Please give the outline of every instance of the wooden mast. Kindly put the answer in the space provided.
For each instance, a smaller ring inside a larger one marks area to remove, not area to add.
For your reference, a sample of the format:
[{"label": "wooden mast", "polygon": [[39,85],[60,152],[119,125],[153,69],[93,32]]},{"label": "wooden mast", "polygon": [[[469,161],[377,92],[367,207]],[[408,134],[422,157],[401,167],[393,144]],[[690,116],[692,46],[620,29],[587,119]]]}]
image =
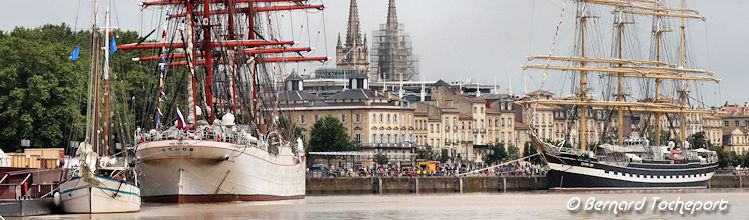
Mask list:
[{"label": "wooden mast", "polygon": [[[656,61],[661,61],[661,42],[663,30],[662,32],[661,27],[661,16],[655,14],[656,20],[656,28],[655,32],[656,36]],[[661,114],[658,112],[654,112],[655,121],[655,127],[654,131],[655,139],[655,145],[660,147],[661,143],[660,119]],[[659,102],[660,98],[662,79],[656,79],[656,92],[654,102]],[[656,4],[659,6],[662,4],[661,0],[658,0]]]},{"label": "wooden mast", "polygon": [[110,138],[109,131],[110,124],[109,119],[110,119],[109,106],[109,92],[110,88],[109,79],[109,65],[110,49],[111,51],[109,40],[110,21],[109,20],[109,8],[108,6],[105,12],[105,51],[104,53],[105,57],[103,74],[104,84],[104,111],[102,115],[104,116],[103,137],[102,155],[108,155]]},{"label": "wooden mast", "polygon": [[[586,119],[587,115],[586,110],[587,106],[580,106],[580,137],[581,149],[585,152],[587,145],[587,121]],[[586,38],[586,32],[585,34],[586,26],[586,20],[587,18],[585,14],[585,3],[581,3],[581,14],[580,18],[581,28],[581,57],[586,57],[585,52],[586,44],[585,46]],[[580,89],[579,98],[582,102],[587,101],[586,88],[586,79],[587,71],[583,69],[580,73]],[[581,60],[581,66],[585,67],[585,62]]]},{"label": "wooden mast", "polygon": [[[624,25],[624,17],[622,12],[623,8],[619,7],[619,21],[617,24],[619,34],[618,45],[618,58],[623,60],[623,41],[624,33],[623,35],[624,29],[623,31]],[[623,133],[624,129],[623,116],[624,107],[618,107],[618,130],[617,134],[618,140],[618,145],[623,147],[623,137],[624,137]],[[618,87],[617,101],[621,102],[624,101],[623,88],[623,73],[617,73]],[[623,66],[620,62],[619,67]]]},{"label": "wooden mast", "polygon": [[[683,16],[681,19],[681,28],[680,49],[680,67],[685,69],[685,19]],[[683,144],[686,139],[686,115],[682,112],[680,115],[680,144]],[[687,109],[686,102],[686,94],[688,91],[688,86],[686,80],[685,80],[682,86],[684,86],[680,92],[680,100],[682,108]],[[681,8],[684,9],[685,7],[685,0],[681,0]],[[684,11],[682,10],[681,14],[683,15]]]},{"label": "wooden mast", "polygon": [[98,1],[94,0],[94,15],[92,33],[92,66],[93,64],[92,72],[93,76],[92,85],[88,85],[93,87],[93,94],[94,98],[93,103],[93,109],[92,114],[94,122],[92,128],[92,137],[91,141],[94,152],[99,153],[99,133],[98,135],[99,127],[99,85],[99,42],[99,29],[97,24],[98,16]]}]

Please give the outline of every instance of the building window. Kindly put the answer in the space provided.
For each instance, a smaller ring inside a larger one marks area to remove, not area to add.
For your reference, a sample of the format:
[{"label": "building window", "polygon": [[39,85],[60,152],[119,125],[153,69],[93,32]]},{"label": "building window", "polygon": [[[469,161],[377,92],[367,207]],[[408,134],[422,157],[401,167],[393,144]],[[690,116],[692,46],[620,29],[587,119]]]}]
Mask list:
[{"label": "building window", "polygon": [[484,114],[484,107],[482,107],[480,108],[481,114]]},{"label": "building window", "polygon": [[391,119],[390,120],[391,116],[390,114],[387,114],[386,119],[388,120],[385,122],[390,123]]},{"label": "building window", "polygon": [[384,119],[382,112],[381,114],[380,112],[379,117],[379,122],[382,123],[384,122],[383,118]]},{"label": "building window", "polygon": [[316,123],[319,119],[319,115],[315,115],[314,118],[314,119]]},{"label": "building window", "polygon": [[740,125],[739,121],[735,121],[735,127],[739,127]]},{"label": "building window", "polygon": [[728,121],[724,121],[724,125],[725,127],[729,127],[729,122]]},{"label": "building window", "polygon": [[473,113],[476,114],[477,112],[477,107],[473,107]]},{"label": "building window", "polygon": [[502,118],[501,121],[501,127],[503,127],[504,129],[505,125],[505,118]]},{"label": "building window", "polygon": [[488,127],[491,128],[492,126],[492,121],[490,118],[488,121]]},{"label": "building window", "polygon": [[300,115],[299,120],[300,124],[305,124],[306,122],[306,116],[304,115]]},{"label": "building window", "polygon": [[431,124],[430,127],[430,133],[434,133],[434,124]]},{"label": "building window", "polygon": [[500,120],[495,118],[494,122],[495,120],[495,127],[499,127],[500,126],[499,121]]},{"label": "building window", "polygon": [[346,123],[347,121],[347,115],[346,114],[342,114],[341,117],[341,121],[342,123]]},{"label": "building window", "polygon": [[485,128],[484,119],[482,119],[481,118],[480,123],[481,121],[480,128],[483,128],[481,129]]},{"label": "building window", "polygon": [[357,123],[361,122],[361,114],[355,114],[355,122]]},{"label": "building window", "polygon": [[393,119],[395,123],[398,123],[398,115],[393,115]]}]

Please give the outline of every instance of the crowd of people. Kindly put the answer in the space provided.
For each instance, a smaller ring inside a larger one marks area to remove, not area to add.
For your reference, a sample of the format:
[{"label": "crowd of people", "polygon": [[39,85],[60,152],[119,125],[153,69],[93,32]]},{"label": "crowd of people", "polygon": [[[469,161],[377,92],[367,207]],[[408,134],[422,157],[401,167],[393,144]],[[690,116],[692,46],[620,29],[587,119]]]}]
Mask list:
[{"label": "crowd of people", "polygon": [[362,167],[357,170],[349,168],[331,167],[315,165],[313,169],[307,168],[307,177],[361,177],[384,176],[404,177],[415,176],[453,176],[464,173],[473,172],[472,175],[497,176],[532,176],[545,175],[547,170],[543,165],[527,163],[523,164],[517,162],[487,169],[488,166],[474,166],[473,169],[469,169],[465,166],[461,167],[453,166],[437,166],[434,170],[430,170],[419,167],[409,166],[399,168],[394,166],[384,167]]}]

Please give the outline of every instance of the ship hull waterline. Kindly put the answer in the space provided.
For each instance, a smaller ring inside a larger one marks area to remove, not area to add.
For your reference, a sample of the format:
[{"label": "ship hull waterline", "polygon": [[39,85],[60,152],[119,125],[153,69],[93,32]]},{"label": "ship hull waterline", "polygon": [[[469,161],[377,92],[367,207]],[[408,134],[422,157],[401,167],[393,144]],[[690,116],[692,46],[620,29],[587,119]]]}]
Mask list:
[{"label": "ship hull waterline", "polygon": [[600,163],[594,160],[589,160],[583,156],[579,156],[563,154],[556,156],[545,154],[549,170],[547,177],[551,190],[558,191],[587,191],[610,190],[670,190],[693,189],[704,189],[709,187],[709,182],[718,164],[685,164],[681,165],[667,164],[649,164],[640,167],[620,166]]},{"label": "ship hull waterline", "polygon": [[60,184],[60,195],[62,208],[65,213],[113,213],[136,212],[140,211],[141,201],[140,190],[138,186],[120,181],[99,176],[94,176],[95,180],[88,182],[79,177],[75,177]]},{"label": "ship hull waterline", "polygon": [[146,142],[139,144],[135,154],[138,159],[136,165],[142,189],[144,202],[186,203],[203,202],[259,201],[295,199],[303,199],[305,194],[304,158],[298,161],[289,148],[280,148],[278,154],[270,153],[266,150],[253,145],[240,145],[228,142],[209,140],[179,140],[173,139]]}]

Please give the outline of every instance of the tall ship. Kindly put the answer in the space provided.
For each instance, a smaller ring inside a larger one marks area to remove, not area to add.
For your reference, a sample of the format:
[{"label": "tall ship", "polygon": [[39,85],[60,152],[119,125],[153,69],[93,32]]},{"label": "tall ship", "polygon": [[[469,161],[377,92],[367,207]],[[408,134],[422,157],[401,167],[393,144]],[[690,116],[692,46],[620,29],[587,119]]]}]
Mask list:
[{"label": "tall ship", "polygon": [[[693,189],[706,188],[717,167],[718,159],[715,152],[703,146],[689,146],[687,123],[703,114],[717,113],[699,107],[700,100],[690,93],[696,86],[720,81],[713,77],[713,72],[694,68],[693,58],[687,49],[686,28],[687,20],[706,20],[697,10],[686,8],[684,0],[677,2],[667,2],[663,0],[576,0],[573,5],[575,26],[571,56],[553,56],[553,49],[548,55],[528,57],[528,62],[522,69],[540,69],[547,78],[546,72],[559,71],[571,77],[573,97],[559,99],[538,97],[517,101],[533,113],[531,127],[541,121],[535,114],[536,106],[552,105],[563,106],[564,111],[553,117],[565,118],[564,122],[554,126],[564,132],[560,143],[553,144],[541,137],[537,127],[530,130],[529,138],[539,151],[542,161],[550,168],[547,176],[553,190],[626,190]],[[555,44],[565,13],[564,3],[554,39]],[[678,140],[668,140],[661,135],[678,136]],[[627,121],[632,124],[625,127]]]},{"label": "tall ship", "polygon": [[[114,114],[110,110],[110,102],[114,102],[112,110],[117,109],[114,100],[114,90],[110,90],[109,58],[111,49],[109,41],[109,7],[105,15],[106,25],[104,41],[104,68],[98,67],[101,61],[100,38],[100,30],[97,25],[99,1],[93,0],[92,51],[92,59],[91,72],[88,79],[88,86],[85,140],[78,147],[76,153],[80,166],[71,170],[71,178],[59,183],[59,190],[54,195],[55,204],[61,207],[64,212],[71,213],[105,213],[136,212],[140,210],[141,203],[140,188],[137,184],[134,168],[130,166],[131,156],[127,149],[111,154],[109,153],[115,149],[112,144],[115,139],[110,130],[111,125],[110,120]],[[124,142],[127,137],[119,136],[117,140]],[[76,60],[78,48],[75,53]]]},{"label": "tall ship", "polygon": [[[308,4],[305,0],[190,0],[186,1],[157,1],[141,3],[144,8],[157,7],[163,20],[158,31],[160,42],[144,42],[118,46],[120,50],[155,50],[159,55],[132,59],[143,62],[152,61],[158,64],[158,83],[145,116],[154,122],[135,130],[136,147],[135,151],[138,180],[141,185],[143,201],[178,203],[298,199],[305,196],[305,153],[302,140],[297,136],[287,114],[280,112],[277,86],[282,76],[280,62],[297,62],[326,61],[327,57],[303,56],[313,49],[309,47],[294,47],[298,42],[281,40],[279,21],[284,11],[297,10],[318,11],[324,9],[323,5]],[[165,87],[170,78],[179,82],[175,88]],[[309,26],[309,22],[300,21],[305,26]],[[176,95],[167,98],[166,93]]]}]

